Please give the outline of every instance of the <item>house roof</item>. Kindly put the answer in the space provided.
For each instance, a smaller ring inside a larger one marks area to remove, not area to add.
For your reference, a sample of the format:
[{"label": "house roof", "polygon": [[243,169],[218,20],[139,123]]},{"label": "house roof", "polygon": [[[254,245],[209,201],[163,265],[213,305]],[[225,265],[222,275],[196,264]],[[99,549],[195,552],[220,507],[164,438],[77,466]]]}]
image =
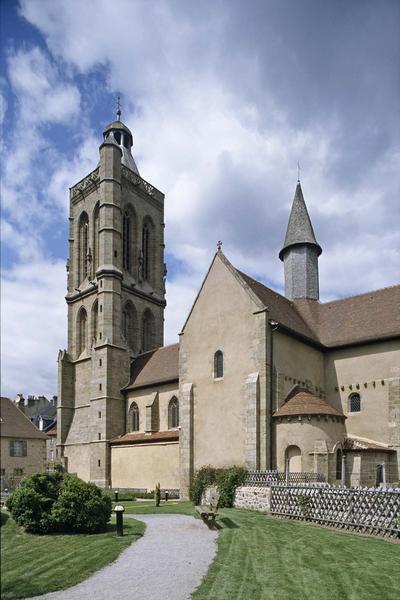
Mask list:
[{"label": "house roof", "polygon": [[325,303],[306,299],[291,301],[259,282],[244,273],[237,271],[242,278],[270,312],[270,317],[292,332],[325,348],[331,348],[400,336],[400,285],[390,287]]},{"label": "house roof", "polygon": [[179,441],[179,430],[170,430],[168,431],[164,431],[145,433],[129,433],[118,436],[109,442],[114,445],[123,444],[142,444],[147,443],[166,442]]},{"label": "house roof", "polygon": [[145,387],[152,385],[178,381],[179,375],[179,344],[175,344],[163,347],[141,354],[133,361],[130,382],[123,390],[124,391]]},{"label": "house roof", "polygon": [[306,389],[296,385],[288,395],[283,405],[273,413],[273,417],[291,416],[310,415],[330,415],[345,418],[342,412],[340,412],[321,398],[313,394]]},{"label": "house roof", "polygon": [[45,440],[47,436],[36,428],[33,424],[11,400],[1,396],[0,411],[0,434],[2,437],[25,438],[31,439],[36,438]]},{"label": "house roof", "polygon": [[349,451],[370,451],[391,452],[395,452],[394,448],[390,448],[386,445],[376,442],[366,440],[359,438],[349,437],[344,440],[344,450]]}]

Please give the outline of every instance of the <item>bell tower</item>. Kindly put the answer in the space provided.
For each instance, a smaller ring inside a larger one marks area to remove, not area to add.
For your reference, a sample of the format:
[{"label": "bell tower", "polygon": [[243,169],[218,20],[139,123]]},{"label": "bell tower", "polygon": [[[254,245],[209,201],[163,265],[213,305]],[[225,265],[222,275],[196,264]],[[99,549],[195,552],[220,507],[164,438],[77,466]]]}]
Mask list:
[{"label": "bell tower", "polygon": [[70,189],[68,288],[66,299],[68,307],[68,349],[59,353],[58,451],[68,471],[102,486],[110,485],[110,459],[109,440],[125,432],[126,410],[121,388],[129,382],[131,361],[137,354],[163,345],[163,331],[165,299],[164,230],[164,195],[140,176],[132,154],[133,136],[128,127],[120,121],[121,112],[118,104],[117,119],[104,129],[99,163],[93,171]]},{"label": "bell tower", "polygon": [[278,256],[284,262],[285,295],[289,300],[305,299],[319,300],[319,287],[318,258],[322,252],[321,246],[317,243],[302,191],[300,181],[298,180],[283,247]]}]

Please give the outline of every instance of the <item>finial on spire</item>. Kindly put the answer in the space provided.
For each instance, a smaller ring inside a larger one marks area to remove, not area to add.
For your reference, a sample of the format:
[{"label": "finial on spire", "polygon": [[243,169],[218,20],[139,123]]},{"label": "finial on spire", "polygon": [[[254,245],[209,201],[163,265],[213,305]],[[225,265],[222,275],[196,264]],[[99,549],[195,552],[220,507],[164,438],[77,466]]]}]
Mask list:
[{"label": "finial on spire", "polygon": [[117,99],[117,109],[116,113],[117,117],[117,120],[120,121],[121,113],[120,97],[118,94]]},{"label": "finial on spire", "polygon": [[300,164],[298,160],[297,162],[297,173],[298,175],[297,180],[299,184],[300,182]]},{"label": "finial on spire", "polygon": [[222,247],[222,241],[219,240],[217,243],[217,251],[221,251]]}]

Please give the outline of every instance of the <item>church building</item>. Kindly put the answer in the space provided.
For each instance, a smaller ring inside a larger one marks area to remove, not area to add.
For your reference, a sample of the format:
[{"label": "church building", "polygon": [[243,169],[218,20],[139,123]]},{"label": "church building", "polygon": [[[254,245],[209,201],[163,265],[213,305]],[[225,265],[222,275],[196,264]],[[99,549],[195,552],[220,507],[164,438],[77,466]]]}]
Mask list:
[{"label": "church building", "polygon": [[400,433],[400,285],[324,303],[319,300],[318,258],[323,250],[317,241],[298,181],[283,246],[279,254],[284,269],[285,297],[233,267],[219,245],[176,344],[163,346],[166,267],[164,261],[164,195],[140,176],[131,152],[133,136],[119,118],[105,128],[98,167],[70,189],[70,250],[68,264],[68,349],[59,353],[58,451],[66,470],[101,486],[135,489],[153,489],[158,481],[163,489],[178,490],[186,498],[193,473],[204,465],[224,467],[235,465],[253,469],[319,473],[329,483],[349,485],[397,484],[399,480]]}]

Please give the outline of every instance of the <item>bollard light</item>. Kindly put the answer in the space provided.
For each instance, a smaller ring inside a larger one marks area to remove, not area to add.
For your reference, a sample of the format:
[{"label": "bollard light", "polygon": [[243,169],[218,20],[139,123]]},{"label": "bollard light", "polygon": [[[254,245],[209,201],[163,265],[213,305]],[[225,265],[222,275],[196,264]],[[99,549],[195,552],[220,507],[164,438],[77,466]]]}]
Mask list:
[{"label": "bollard light", "polygon": [[123,536],[123,513],[125,509],[122,505],[116,505],[114,509],[114,512],[116,516],[116,528],[117,536]]},{"label": "bollard light", "polygon": [[118,490],[115,490],[115,502],[118,503]]},{"label": "bollard light", "polygon": [[165,492],[165,500],[167,503],[168,499],[169,494],[167,490]]}]

